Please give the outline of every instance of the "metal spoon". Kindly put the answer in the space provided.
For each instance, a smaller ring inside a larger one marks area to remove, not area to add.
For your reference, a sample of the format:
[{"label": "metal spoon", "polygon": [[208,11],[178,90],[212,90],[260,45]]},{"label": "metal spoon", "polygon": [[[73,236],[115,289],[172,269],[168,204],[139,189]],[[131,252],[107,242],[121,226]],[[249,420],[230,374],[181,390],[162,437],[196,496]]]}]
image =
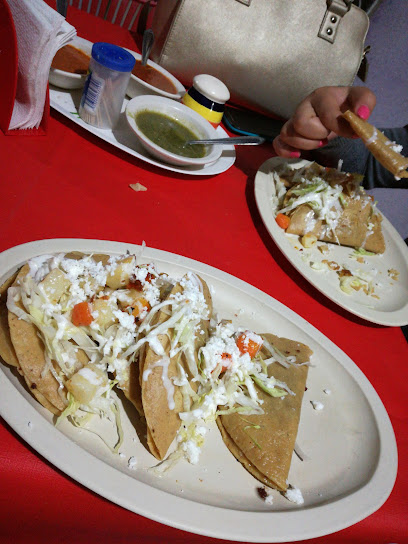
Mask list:
[{"label": "metal spoon", "polygon": [[143,66],[147,64],[147,61],[151,51],[154,41],[154,34],[152,30],[150,29],[146,29],[143,35],[142,48],[142,54],[141,63]]},{"label": "metal spoon", "polygon": [[258,136],[240,136],[238,137],[231,137],[215,139],[211,139],[191,140],[187,141],[185,145],[205,144],[220,145],[259,145],[265,142],[265,138]]}]

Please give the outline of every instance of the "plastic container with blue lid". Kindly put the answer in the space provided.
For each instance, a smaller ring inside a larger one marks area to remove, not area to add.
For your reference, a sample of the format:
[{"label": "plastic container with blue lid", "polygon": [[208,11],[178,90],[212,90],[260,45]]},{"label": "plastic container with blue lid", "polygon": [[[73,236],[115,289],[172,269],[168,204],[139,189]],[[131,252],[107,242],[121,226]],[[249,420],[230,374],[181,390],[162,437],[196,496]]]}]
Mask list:
[{"label": "plastic container with blue lid", "polygon": [[110,129],[114,127],[118,121],[130,76],[136,60],[133,55],[124,49],[116,45],[103,42],[98,42],[93,44],[88,76],[84,87],[79,110],[80,117],[87,123],[99,128]]}]

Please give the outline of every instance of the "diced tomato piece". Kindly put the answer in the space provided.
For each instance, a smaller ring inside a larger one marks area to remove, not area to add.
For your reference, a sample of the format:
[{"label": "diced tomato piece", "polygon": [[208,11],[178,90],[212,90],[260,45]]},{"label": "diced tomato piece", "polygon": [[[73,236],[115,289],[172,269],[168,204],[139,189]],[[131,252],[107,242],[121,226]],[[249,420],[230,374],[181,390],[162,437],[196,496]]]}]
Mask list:
[{"label": "diced tomato piece", "polygon": [[71,318],[72,323],[76,326],[85,325],[83,326],[88,326],[92,323],[93,319],[91,312],[91,306],[88,302],[84,301],[84,302],[79,303],[74,306],[72,311]]},{"label": "diced tomato piece", "polygon": [[[255,357],[262,346],[262,339],[249,331],[240,334],[236,339],[236,343],[238,348],[242,354],[247,353],[250,355],[251,359]],[[259,341],[254,340],[254,336],[260,339]]]},{"label": "diced tomato piece", "polygon": [[[232,359],[232,358],[231,354],[227,353],[222,353],[221,357],[221,361],[222,365],[221,369],[219,373],[220,374],[226,371],[229,367],[231,363]],[[215,368],[219,368],[218,364],[212,371],[213,372],[217,369]]]},{"label": "diced tomato piece", "polygon": [[132,290],[131,289],[139,291],[143,291],[143,287],[141,281],[139,280],[135,280],[133,281],[129,281],[126,286],[126,289]]},{"label": "diced tomato piece", "polygon": [[223,353],[221,357],[222,359],[223,367],[222,365],[221,373],[226,371],[229,367],[231,365],[232,359],[232,355],[228,353]]},{"label": "diced tomato piece", "polygon": [[140,297],[134,302],[136,303],[132,303],[132,314],[137,320],[143,312],[147,310],[148,312],[151,308],[151,307],[149,303],[144,297]]},{"label": "diced tomato piece", "polygon": [[279,227],[280,227],[285,230],[289,227],[290,223],[290,218],[287,216],[281,213],[278,213],[275,219]]}]

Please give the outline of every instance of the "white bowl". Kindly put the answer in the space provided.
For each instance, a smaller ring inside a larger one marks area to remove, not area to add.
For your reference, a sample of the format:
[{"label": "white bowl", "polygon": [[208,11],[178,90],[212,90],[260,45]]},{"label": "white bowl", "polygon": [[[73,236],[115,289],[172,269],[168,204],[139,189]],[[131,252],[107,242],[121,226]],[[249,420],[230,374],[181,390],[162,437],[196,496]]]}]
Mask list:
[{"label": "white bowl", "polygon": [[135,120],[137,113],[147,110],[164,114],[171,117],[180,122],[192,131],[197,137],[196,139],[218,138],[215,128],[209,122],[200,115],[180,102],[168,98],[157,96],[149,96],[145,95],[136,97],[130,100],[126,108],[126,117],[130,126],[133,130],[143,146],[149,153],[163,162],[175,165],[184,166],[200,166],[212,163],[220,158],[222,150],[221,146],[208,146],[208,153],[206,156],[199,158],[184,157],[168,151],[154,143],[140,130]]},{"label": "white bowl", "polygon": [[[57,69],[51,67],[49,74],[49,82],[54,85],[66,89],[77,89],[83,87],[87,78],[87,74],[76,74]],[[93,43],[85,39],[76,36],[66,45],[71,45],[82,51],[91,57]]]},{"label": "white bowl", "polygon": [[[130,98],[143,95],[157,95],[176,100],[180,100],[186,91],[183,85],[169,72],[157,64],[148,59],[147,64],[160,72],[172,82],[176,89],[176,93],[170,93],[153,86],[136,76],[131,74],[126,93]],[[127,49],[135,58],[137,60],[141,60],[141,55],[129,49]]]}]

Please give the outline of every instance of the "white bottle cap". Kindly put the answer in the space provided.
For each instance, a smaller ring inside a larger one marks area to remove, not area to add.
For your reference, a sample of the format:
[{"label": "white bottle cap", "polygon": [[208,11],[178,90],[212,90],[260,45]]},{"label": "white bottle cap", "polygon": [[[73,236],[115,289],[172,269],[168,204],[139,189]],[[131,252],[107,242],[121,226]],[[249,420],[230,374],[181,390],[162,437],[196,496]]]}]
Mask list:
[{"label": "white bottle cap", "polygon": [[193,79],[193,87],[211,101],[223,104],[230,99],[230,94],[228,89],[224,83],[218,79],[211,75],[207,74],[198,74]]}]

